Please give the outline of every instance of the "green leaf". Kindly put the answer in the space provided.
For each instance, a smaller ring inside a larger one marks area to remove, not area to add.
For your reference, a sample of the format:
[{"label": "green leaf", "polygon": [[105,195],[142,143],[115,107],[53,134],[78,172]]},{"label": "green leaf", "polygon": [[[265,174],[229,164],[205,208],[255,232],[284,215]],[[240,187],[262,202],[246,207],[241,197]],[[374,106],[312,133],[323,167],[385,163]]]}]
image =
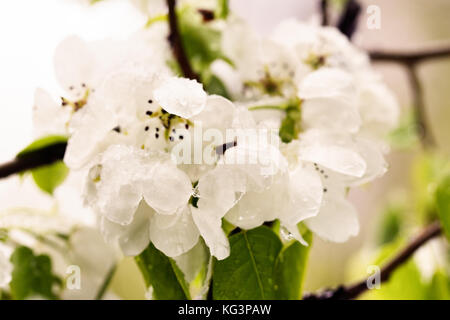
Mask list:
[{"label": "green leaf", "polygon": [[216,10],[215,15],[217,18],[225,19],[228,17],[229,11],[229,5],[228,0],[217,0],[217,6]]},{"label": "green leaf", "polygon": [[49,135],[51,136],[47,136],[38,139],[33,142],[17,154],[17,157],[21,157],[31,152],[50,146],[55,144],[66,143],[67,143],[67,137],[59,135]]},{"label": "green leaf", "polygon": [[219,95],[228,99],[230,99],[230,96],[225,86],[221,80],[216,76],[214,75],[209,76],[211,77],[206,78],[202,75],[202,80],[204,84],[205,89],[210,95],[215,94]]},{"label": "green leaf", "polygon": [[243,231],[234,235],[229,238],[230,244],[230,256],[224,260],[216,261],[213,274],[213,298],[219,300],[242,299],[273,299],[276,297],[273,274],[276,259],[281,250],[282,246],[281,242],[274,232],[265,226],[247,231]]},{"label": "green leaf", "polygon": [[52,273],[52,265],[50,257],[46,255],[35,255],[29,247],[21,246],[16,248],[11,257],[11,261],[13,265],[12,279],[10,283],[11,295],[15,300],[21,300],[34,295],[39,295],[45,298],[52,299],[57,299],[57,297],[53,290],[55,284],[61,285],[61,280]]},{"label": "green leaf", "polygon": [[183,274],[176,265],[174,261],[150,244],[144,251],[135,258],[138,266],[140,269],[146,283],[146,285],[153,288],[153,298],[160,300],[183,300],[190,299],[189,288],[184,278]]},{"label": "green leaf", "polygon": [[221,53],[221,32],[211,27],[210,25],[203,23],[201,16],[195,11],[186,8],[179,11],[179,27],[184,49],[194,71],[203,75],[207,70],[212,62],[217,59],[229,60]]},{"label": "green leaf", "polygon": [[436,191],[436,204],[438,213],[444,232],[448,239],[450,239],[450,176],[447,176],[439,185]]},{"label": "green leaf", "polygon": [[40,189],[52,195],[56,187],[63,183],[69,172],[69,170],[65,164],[61,160],[54,163],[46,166],[41,167],[31,170],[32,176],[35,182]]},{"label": "green leaf", "polygon": [[282,300],[299,300],[302,296],[302,289],[309,252],[312,244],[312,233],[308,230],[303,236],[305,240],[310,246],[304,246],[296,241],[292,241],[285,246],[278,257],[275,265],[274,274],[276,298]]},{"label": "green leaf", "polygon": [[400,233],[402,226],[403,215],[406,209],[400,205],[390,205],[386,210],[382,217],[378,230],[377,241],[379,245],[383,245],[392,242],[397,239]]},{"label": "green leaf", "polygon": [[301,130],[300,126],[301,120],[301,115],[300,106],[295,104],[287,107],[286,110],[286,115],[281,124],[279,131],[279,135],[283,143],[288,143],[297,138]]}]

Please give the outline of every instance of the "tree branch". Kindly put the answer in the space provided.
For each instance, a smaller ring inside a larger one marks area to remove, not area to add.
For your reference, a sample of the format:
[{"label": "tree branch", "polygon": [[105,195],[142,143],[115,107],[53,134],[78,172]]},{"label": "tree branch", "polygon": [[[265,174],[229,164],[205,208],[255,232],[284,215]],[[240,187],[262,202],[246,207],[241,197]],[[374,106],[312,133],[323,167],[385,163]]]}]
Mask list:
[{"label": "tree branch", "polygon": [[[439,222],[434,222],[427,227],[401,251],[388,263],[381,269],[380,279],[382,283],[388,280],[394,271],[410,258],[414,253],[418,249],[429,240],[440,235],[443,232]],[[368,289],[367,283],[369,279],[365,279],[360,282],[347,286],[342,285],[334,289],[326,290],[323,292],[316,294],[306,294],[302,299],[309,300],[328,300],[332,299],[337,300],[353,299],[357,297]]]},{"label": "tree branch", "polygon": [[423,96],[423,90],[417,72],[417,65],[425,60],[445,58],[450,57],[450,44],[437,45],[426,48],[422,48],[419,50],[405,52],[397,51],[373,51],[369,52],[370,58],[376,62],[393,62],[403,64],[407,69],[408,78],[412,89],[413,103],[417,125],[417,129],[420,140],[424,148],[435,146],[435,142],[430,129],[427,125],[425,109],[425,104]]},{"label": "tree branch", "polygon": [[407,65],[407,73],[411,87],[412,94],[413,98],[414,116],[416,120],[416,130],[422,144],[424,148],[431,147],[435,145],[435,144],[430,128],[428,127],[426,119],[425,104],[423,96],[423,90],[422,86],[418,77],[416,65]]},{"label": "tree branch", "polygon": [[346,5],[339,19],[337,24],[337,28],[345,35],[346,35],[348,39],[351,39],[356,29],[359,15],[361,11],[361,5],[355,0],[348,0]]},{"label": "tree branch", "polygon": [[21,156],[17,156],[16,158],[11,161],[4,164],[0,165],[0,178],[4,178],[14,174],[20,173],[24,171],[47,165],[51,164],[55,162],[64,158],[65,151],[68,143],[62,142],[63,143],[58,143],[45,147],[41,149],[29,152]]},{"label": "tree branch", "polygon": [[322,0],[320,1],[320,5],[321,19],[322,17],[321,24],[322,26],[326,26],[329,25],[328,8],[328,0]]},{"label": "tree branch", "polygon": [[176,0],[167,0],[168,11],[169,25],[170,32],[168,38],[168,40],[171,46],[173,54],[178,63],[183,74],[187,78],[196,80],[200,82],[200,78],[194,71],[191,66],[184,49],[181,36],[179,31],[179,27],[178,20],[176,12]]},{"label": "tree branch", "polygon": [[450,57],[450,44],[442,44],[438,45],[430,46],[426,48],[422,48],[418,50],[408,51],[407,52],[403,51],[379,50],[369,51],[370,58],[374,61],[379,62],[394,62],[401,63],[409,65],[418,63],[424,60],[441,58]]}]

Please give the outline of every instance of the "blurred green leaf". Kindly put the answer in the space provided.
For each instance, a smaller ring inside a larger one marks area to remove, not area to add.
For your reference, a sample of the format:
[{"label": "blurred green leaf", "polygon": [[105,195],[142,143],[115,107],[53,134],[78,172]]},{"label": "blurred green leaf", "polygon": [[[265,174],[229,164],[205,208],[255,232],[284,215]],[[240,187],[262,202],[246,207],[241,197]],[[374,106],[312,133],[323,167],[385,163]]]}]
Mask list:
[{"label": "blurred green leaf", "polygon": [[54,291],[54,285],[57,284],[61,285],[61,280],[52,273],[52,265],[50,257],[46,255],[35,255],[29,247],[21,246],[16,248],[11,257],[11,261],[13,265],[12,279],[10,283],[11,295],[15,300],[22,300],[30,297],[34,295],[38,295],[50,299],[58,299]]},{"label": "blurred green leaf", "polygon": [[[413,259],[410,259],[394,271],[387,282],[383,282],[379,289],[374,288],[365,292],[359,299],[390,300],[395,300],[399,299],[403,300],[420,299],[418,300],[425,299],[426,295],[426,285],[422,282],[420,273]],[[403,247],[404,242],[401,238],[399,240],[383,246],[379,250],[371,264],[381,267],[390,260],[395,253]]]},{"label": "blurred green leaf", "polygon": [[216,10],[215,15],[217,18],[225,19],[228,17],[229,11],[229,5],[228,0],[217,0],[217,6]]},{"label": "blurred green leaf", "polygon": [[69,170],[65,164],[61,160],[54,163],[46,166],[41,167],[31,170],[32,176],[37,186],[42,190],[52,195],[56,187],[63,183],[69,172]]},{"label": "blurred green leaf", "polygon": [[184,8],[178,12],[179,22],[179,27],[184,49],[194,71],[204,77],[208,77],[209,67],[212,62],[217,59],[222,59],[226,61],[230,60],[224,56],[221,50],[221,33],[219,30],[215,29],[209,24],[203,22],[200,14],[196,11],[189,8]]},{"label": "blurred green leaf", "polygon": [[213,281],[213,298],[221,300],[240,299],[274,299],[276,296],[274,285],[274,269],[276,260],[282,248],[281,242],[275,233],[270,229],[262,225],[261,227],[247,231],[243,231],[233,235],[229,238],[230,244],[230,256],[223,260],[217,261],[214,266]]},{"label": "blurred green leaf", "polygon": [[211,76],[205,78],[205,76],[202,77],[202,81],[204,85],[206,92],[207,92],[212,95],[212,94],[216,94],[226,98],[230,100],[230,96],[225,86],[221,80],[216,76],[215,75],[211,75]]},{"label": "blurred green leaf", "polygon": [[450,241],[450,176],[447,176],[439,185],[436,191],[436,204],[439,217],[446,236]]},{"label": "blurred green leaf", "polygon": [[378,228],[378,232],[377,241],[379,245],[382,245],[390,243],[397,239],[400,233],[403,218],[405,209],[401,206],[397,205],[390,205],[386,210],[382,217],[381,223]]},{"label": "blurred green leaf", "polygon": [[390,132],[388,136],[388,140],[393,147],[397,149],[411,149],[418,145],[419,140],[416,127],[417,123],[414,112],[409,112],[401,118],[397,128]]},{"label": "blurred green leaf", "polygon": [[302,287],[305,274],[306,265],[309,253],[312,243],[312,233],[308,231],[302,235],[307,243],[308,242],[309,246],[304,246],[297,241],[293,241],[284,246],[276,261],[274,272],[274,278],[276,295],[276,299],[285,300],[299,300],[302,296]]},{"label": "blurred green leaf", "polygon": [[279,131],[279,135],[283,143],[288,143],[297,138],[301,130],[300,123],[301,125],[301,113],[300,108],[298,104],[292,104],[285,109],[286,113],[285,117],[282,121]]},{"label": "blurred green leaf", "polygon": [[142,273],[147,286],[153,288],[153,298],[159,300],[183,300],[190,299],[188,285],[185,280],[183,274],[172,259],[168,257],[163,253],[150,244],[142,253],[135,257],[138,266]]}]

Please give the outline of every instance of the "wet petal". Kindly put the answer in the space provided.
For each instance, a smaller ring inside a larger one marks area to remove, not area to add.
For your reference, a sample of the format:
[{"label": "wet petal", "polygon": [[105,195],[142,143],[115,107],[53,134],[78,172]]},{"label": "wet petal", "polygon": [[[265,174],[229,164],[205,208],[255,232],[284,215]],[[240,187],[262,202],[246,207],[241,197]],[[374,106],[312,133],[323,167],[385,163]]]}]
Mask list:
[{"label": "wet petal", "polygon": [[316,216],[305,220],[306,225],[315,233],[323,239],[335,242],[346,242],[350,237],[358,235],[359,229],[359,225],[356,211],[352,204],[341,195],[331,195],[329,196],[325,196],[319,214]]},{"label": "wet petal", "polygon": [[215,256],[218,260],[222,260],[229,256],[230,248],[228,240],[221,226],[221,218],[218,218],[215,213],[207,210],[199,209],[191,207],[191,210],[193,219],[198,229],[206,244],[210,248],[211,255]]},{"label": "wet petal", "polygon": [[169,160],[157,163],[152,171],[146,173],[148,178],[143,181],[143,192],[144,198],[148,204],[160,214],[173,214],[186,205],[193,191],[192,188],[192,184],[188,176]]},{"label": "wet petal", "polygon": [[149,207],[142,201],[134,216],[133,220],[129,225],[123,226],[113,222],[104,217],[101,218],[100,225],[101,231],[106,241],[112,243],[117,241],[124,254],[128,256],[135,256],[141,253],[148,245],[150,241],[149,229],[150,219],[154,214],[154,210]]},{"label": "wet petal", "polygon": [[[152,218],[150,224],[150,238],[155,247],[170,257],[175,257],[185,253],[195,246],[198,241],[199,232],[193,220],[187,204],[183,210],[179,213],[169,216],[163,216],[156,213]],[[167,218],[168,219],[175,220],[167,226]],[[162,224],[158,221],[161,217],[165,220]],[[163,229],[161,225],[166,225]]]},{"label": "wet petal", "polygon": [[205,108],[207,96],[201,85],[197,81],[188,79],[171,77],[165,81],[159,88],[155,90],[154,95],[156,102],[165,110],[169,113],[177,115],[184,118],[189,118],[200,113]]},{"label": "wet petal", "polygon": [[299,155],[301,160],[316,163],[339,173],[346,175],[358,177],[362,177],[366,170],[367,165],[363,158],[355,149],[355,144],[351,137],[344,134],[334,133],[324,133],[318,130],[311,130],[301,135],[300,140],[301,141]]}]

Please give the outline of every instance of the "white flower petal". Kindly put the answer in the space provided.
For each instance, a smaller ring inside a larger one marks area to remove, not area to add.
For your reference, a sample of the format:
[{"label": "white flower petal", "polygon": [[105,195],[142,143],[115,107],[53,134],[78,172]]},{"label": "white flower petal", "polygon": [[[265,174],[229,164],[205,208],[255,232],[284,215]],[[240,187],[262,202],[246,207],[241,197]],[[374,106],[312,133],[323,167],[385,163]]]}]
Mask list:
[{"label": "white flower petal", "polygon": [[94,74],[95,61],[93,61],[94,55],[87,43],[77,36],[70,36],[61,42],[58,46],[55,51],[54,61],[56,76],[58,80],[65,90],[69,90],[69,87],[76,85],[77,86],[83,83],[89,85],[89,83]]},{"label": "white flower petal", "polygon": [[1,250],[0,251],[0,288],[1,288],[7,285],[11,280],[11,275],[13,268],[13,267],[6,253]]},{"label": "white flower petal", "polygon": [[344,198],[344,195],[334,195],[326,196],[325,195],[322,206],[318,215],[314,217],[305,220],[306,225],[315,233],[323,239],[335,242],[346,242],[350,237],[358,235],[359,229],[359,225],[356,210],[350,202]]},{"label": "white flower petal", "polygon": [[155,90],[154,95],[156,102],[165,110],[169,113],[177,115],[184,118],[189,118],[200,113],[205,108],[207,96],[201,85],[197,81],[188,79],[172,77],[163,82],[163,84]]},{"label": "white flower petal", "polygon": [[104,217],[101,218],[100,225],[101,231],[106,241],[113,243],[117,241],[124,254],[128,256],[135,256],[141,253],[148,245],[150,241],[149,229],[150,219],[155,213],[151,208],[142,201],[134,216],[133,222],[125,226],[120,225],[113,222]]},{"label": "white flower petal", "polygon": [[230,248],[228,240],[221,226],[221,218],[218,218],[215,213],[207,210],[199,209],[192,207],[191,210],[193,219],[198,229],[206,244],[209,248],[212,256],[215,256],[218,260],[222,260],[229,256]]},{"label": "white flower petal", "polygon": [[327,129],[345,131],[353,133],[357,132],[361,124],[361,119],[357,109],[356,103],[344,99],[328,98],[319,98],[315,99],[305,100],[302,104],[302,122],[305,129],[314,128]]},{"label": "white flower petal", "polygon": [[307,100],[310,99],[330,97],[328,98],[339,97],[347,99],[350,101],[356,98],[356,93],[352,76],[348,73],[340,69],[334,68],[322,68],[307,75],[299,85],[298,94],[299,98]]},{"label": "white flower petal", "polygon": [[355,144],[351,137],[344,134],[334,133],[326,133],[316,130],[310,130],[301,135],[300,140],[301,141],[300,146],[299,157],[302,160],[319,164],[325,167],[342,174],[357,177],[362,177],[367,168],[367,165],[363,158],[355,149]]},{"label": "white flower petal", "polygon": [[[199,232],[193,220],[188,206],[186,205],[184,209],[179,213],[169,216],[163,216],[156,213],[152,218],[150,224],[150,238],[155,247],[170,257],[175,257],[185,253],[194,247],[197,242],[198,242]],[[167,220],[162,223],[158,222],[161,217],[165,220],[170,219],[168,218],[175,220],[168,227],[162,228],[160,226],[167,223]]]},{"label": "white flower petal", "polygon": [[188,176],[184,172],[177,168],[175,164],[168,160],[156,164],[154,169],[150,172],[147,172],[147,178],[143,182],[143,193],[145,201],[160,214],[173,214],[187,204],[189,199],[192,194],[192,184]]},{"label": "white flower petal", "polygon": [[44,135],[57,134],[63,135],[67,134],[67,127],[71,112],[70,108],[65,108],[57,104],[47,91],[39,88],[35,90],[33,110],[33,127],[34,135],[39,137]]},{"label": "white flower petal", "polygon": [[308,166],[299,166],[294,170],[289,173],[289,184],[288,186],[290,210],[284,213],[280,218],[286,225],[296,225],[303,220],[317,215],[321,207],[323,192],[323,186],[320,177],[315,170]]}]

